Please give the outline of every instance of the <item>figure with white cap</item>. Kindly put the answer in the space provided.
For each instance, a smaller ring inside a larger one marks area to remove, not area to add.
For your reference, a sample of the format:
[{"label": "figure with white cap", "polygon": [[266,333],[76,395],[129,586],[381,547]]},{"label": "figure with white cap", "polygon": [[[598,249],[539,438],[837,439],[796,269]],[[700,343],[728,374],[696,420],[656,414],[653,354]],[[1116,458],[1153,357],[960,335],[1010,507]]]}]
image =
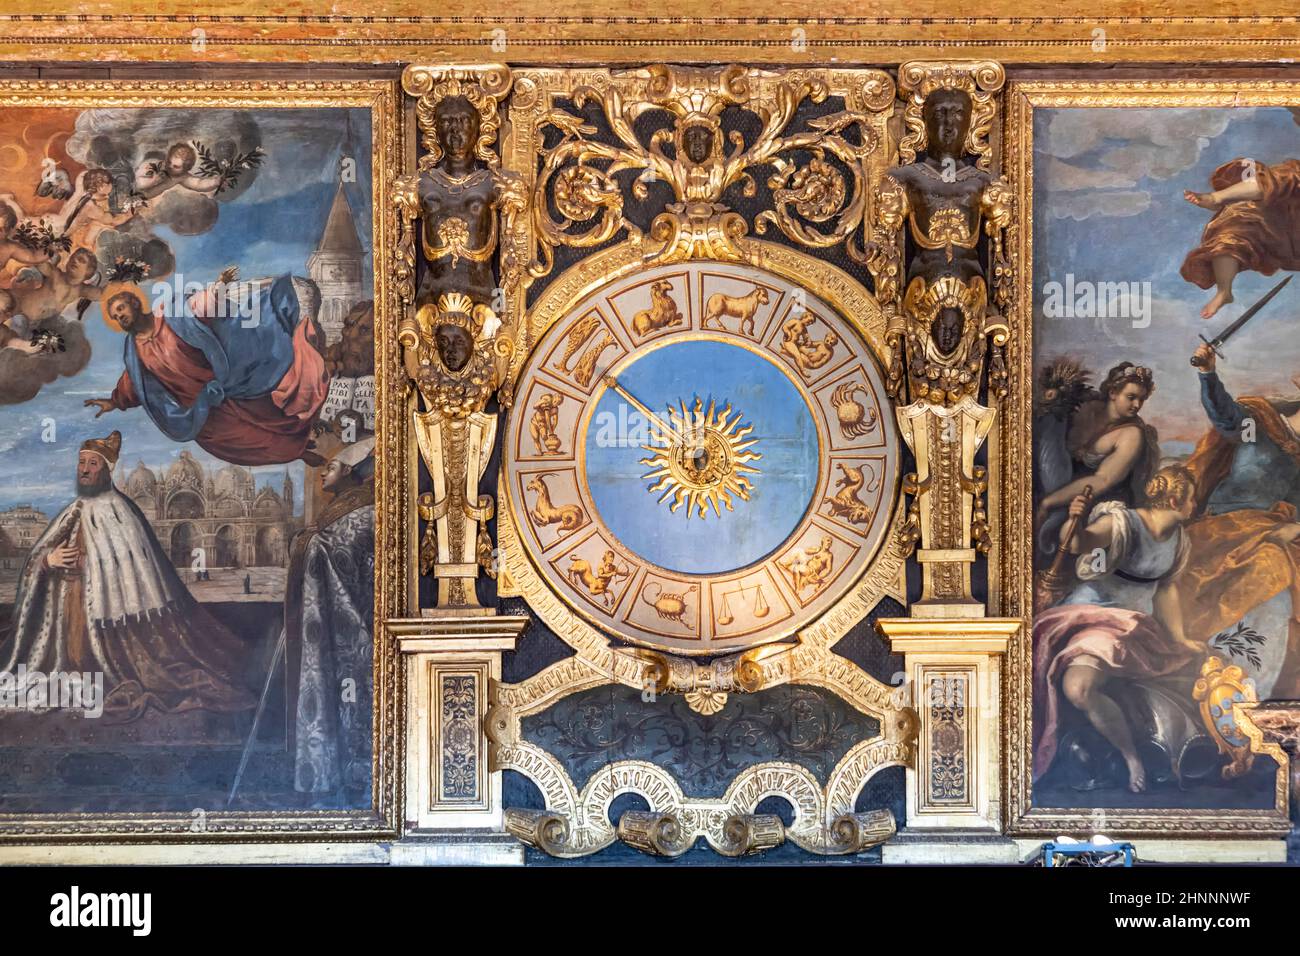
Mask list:
[{"label": "figure with white cap", "polygon": [[203,608],[187,590],[139,507],[113,485],[113,474],[121,449],[121,433],[114,431],[105,438],[91,438],[81,445],[76,468],[76,498],[51,521],[33,547],[19,579],[10,638],[0,646],[0,672],[17,673],[21,664],[30,673],[102,672],[105,690],[104,718],[121,722],[137,719],[151,708],[170,714],[198,709],[231,714],[253,708],[256,699],[240,679],[239,640]]}]

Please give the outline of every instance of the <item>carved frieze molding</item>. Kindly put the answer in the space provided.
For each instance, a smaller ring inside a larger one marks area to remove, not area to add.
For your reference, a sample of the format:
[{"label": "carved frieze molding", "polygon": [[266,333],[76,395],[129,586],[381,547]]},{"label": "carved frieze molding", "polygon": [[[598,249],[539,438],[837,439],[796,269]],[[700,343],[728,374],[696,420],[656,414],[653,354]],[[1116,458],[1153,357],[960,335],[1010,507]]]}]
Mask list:
[{"label": "carved frieze molding", "polygon": [[506,809],[506,829],[522,840],[556,857],[573,858],[598,852],[618,839],[618,825],[610,821],[609,810],[615,798],[626,793],[641,795],[654,816],[672,818],[671,849],[682,852],[702,837],[720,854],[738,855],[737,819],[753,815],[757,806],[768,797],[781,797],[793,806],[794,819],[784,830],[786,838],[808,852],[826,855],[857,852],[892,835],[892,828],[879,816],[868,822],[845,819],[854,816],[854,801],[871,776],[886,766],[907,764],[912,744],[879,738],[856,745],[832,772],[828,786],[822,789],[810,771],[792,763],[773,762],[754,765],[740,772],[720,798],[690,798],[666,769],[644,761],[628,760],[610,764],[579,790],[557,759],[531,743],[519,742],[498,749],[499,766],[524,774],[537,785],[547,804],[544,811]]},{"label": "carved frieze molding", "polygon": [[13,61],[120,62],[302,63],[306,62],[384,64],[442,56],[501,56],[494,49],[502,44],[528,62],[632,63],[655,57],[678,62],[713,63],[730,59],[778,64],[794,61],[897,62],[913,57],[992,56],[1019,63],[1117,64],[1186,61],[1232,63],[1284,58],[1294,50],[1297,31],[1295,12],[1279,3],[1263,9],[1134,0],[1107,13],[1054,7],[1029,11],[1011,0],[987,0],[976,10],[957,10],[932,2],[869,10],[850,0],[830,0],[811,8],[759,2],[725,8],[692,0],[675,4],[672,16],[646,16],[637,10],[618,11],[594,0],[571,0],[560,13],[547,8],[528,13],[460,0],[452,0],[434,9],[410,0],[392,0],[365,12],[309,12],[307,8],[253,10],[231,3],[208,5],[201,11],[175,0],[117,0],[110,12],[54,11],[47,7],[6,15],[0,35],[0,52]]}]

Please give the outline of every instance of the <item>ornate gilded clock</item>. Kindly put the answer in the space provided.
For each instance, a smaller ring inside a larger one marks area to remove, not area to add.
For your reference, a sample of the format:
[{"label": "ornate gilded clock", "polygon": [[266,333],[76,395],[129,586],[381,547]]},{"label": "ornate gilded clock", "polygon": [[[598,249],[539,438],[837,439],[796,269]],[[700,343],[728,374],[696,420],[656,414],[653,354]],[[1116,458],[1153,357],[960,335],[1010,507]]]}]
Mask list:
[{"label": "ornate gilded clock", "polygon": [[789,638],[823,616],[860,583],[894,518],[898,483],[897,435],[880,371],[879,314],[872,299],[828,265],[772,246],[766,265],[696,261],[642,269],[631,267],[587,290],[562,284],[533,310],[546,324],[517,380],[503,451],[504,542],[520,545],[529,565],[519,576],[538,579],[558,601],[529,601],[557,631],[569,634],[574,611],[588,625],[629,642],[680,655],[720,654]]}]

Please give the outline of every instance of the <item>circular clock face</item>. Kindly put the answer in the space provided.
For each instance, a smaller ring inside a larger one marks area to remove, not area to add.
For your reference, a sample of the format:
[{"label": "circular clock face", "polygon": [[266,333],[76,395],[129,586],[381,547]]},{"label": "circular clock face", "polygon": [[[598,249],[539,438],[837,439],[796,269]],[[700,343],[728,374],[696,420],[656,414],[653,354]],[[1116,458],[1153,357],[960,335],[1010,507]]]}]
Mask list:
[{"label": "circular clock face", "polygon": [[513,520],[528,557],[549,586],[575,611],[600,628],[630,641],[682,653],[719,653],[786,637],[819,616],[856,582],[881,544],[893,509],[897,479],[897,441],[876,359],[851,322],[810,291],[754,267],[709,262],[659,267],[622,278],[584,298],[544,334],[521,372],[505,441],[505,486]]}]

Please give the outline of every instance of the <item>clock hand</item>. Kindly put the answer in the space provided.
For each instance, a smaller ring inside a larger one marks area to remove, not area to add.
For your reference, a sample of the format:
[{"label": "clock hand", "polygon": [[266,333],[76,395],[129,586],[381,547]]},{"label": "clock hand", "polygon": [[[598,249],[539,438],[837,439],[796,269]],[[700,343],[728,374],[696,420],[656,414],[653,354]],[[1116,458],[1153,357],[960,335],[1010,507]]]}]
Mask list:
[{"label": "clock hand", "polygon": [[667,424],[623,387],[614,376],[606,376],[604,381],[606,386],[612,390],[630,404],[650,421],[664,436],[670,443],[680,445],[684,444],[684,439],[676,430]]}]

